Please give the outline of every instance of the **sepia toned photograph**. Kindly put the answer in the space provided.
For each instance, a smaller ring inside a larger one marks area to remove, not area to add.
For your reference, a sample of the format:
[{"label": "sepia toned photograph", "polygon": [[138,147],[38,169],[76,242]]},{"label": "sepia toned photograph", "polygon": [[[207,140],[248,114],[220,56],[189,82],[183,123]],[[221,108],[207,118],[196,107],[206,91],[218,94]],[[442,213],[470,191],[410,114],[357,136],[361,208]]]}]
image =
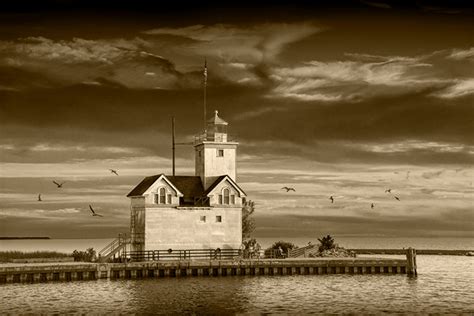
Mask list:
[{"label": "sepia toned photograph", "polygon": [[312,0],[276,1],[10,0],[0,2],[0,315],[381,315],[473,315],[474,307],[474,2],[459,0]]}]

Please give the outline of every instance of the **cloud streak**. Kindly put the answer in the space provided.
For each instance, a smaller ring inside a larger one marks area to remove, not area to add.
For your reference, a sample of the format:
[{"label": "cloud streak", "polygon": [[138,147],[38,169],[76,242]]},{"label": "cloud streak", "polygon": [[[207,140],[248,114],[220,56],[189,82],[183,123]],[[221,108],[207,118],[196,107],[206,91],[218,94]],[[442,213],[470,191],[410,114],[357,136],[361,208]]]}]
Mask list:
[{"label": "cloud streak", "polygon": [[[442,91],[432,95],[444,98],[454,98],[471,94],[473,90],[471,79],[462,80],[448,75],[449,67],[443,64],[450,59],[460,60],[471,56],[471,51],[455,50],[448,55],[448,51],[436,52],[430,54],[413,57],[399,56],[384,56],[349,53],[345,55],[353,60],[346,60],[322,62],[315,60],[297,66],[275,68],[271,76],[277,84],[269,97],[285,97],[305,101],[314,101],[331,102],[343,100],[356,101],[377,96],[408,94],[425,89],[434,89]],[[470,75],[467,69],[465,75]],[[439,75],[440,71],[445,75]],[[443,63],[439,62],[441,57]]]}]

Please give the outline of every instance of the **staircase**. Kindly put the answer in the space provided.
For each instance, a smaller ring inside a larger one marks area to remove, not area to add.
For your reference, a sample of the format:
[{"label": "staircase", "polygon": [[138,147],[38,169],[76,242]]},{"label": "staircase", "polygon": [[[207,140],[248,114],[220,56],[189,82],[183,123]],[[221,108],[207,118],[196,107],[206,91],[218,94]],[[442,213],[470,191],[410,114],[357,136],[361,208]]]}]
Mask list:
[{"label": "staircase", "polygon": [[124,233],[125,234],[120,234],[119,233],[118,238],[115,239],[105,247],[99,252],[99,261],[102,262],[106,262],[115,255],[120,253],[120,251],[125,250],[126,246],[130,244],[130,237],[129,237]]}]

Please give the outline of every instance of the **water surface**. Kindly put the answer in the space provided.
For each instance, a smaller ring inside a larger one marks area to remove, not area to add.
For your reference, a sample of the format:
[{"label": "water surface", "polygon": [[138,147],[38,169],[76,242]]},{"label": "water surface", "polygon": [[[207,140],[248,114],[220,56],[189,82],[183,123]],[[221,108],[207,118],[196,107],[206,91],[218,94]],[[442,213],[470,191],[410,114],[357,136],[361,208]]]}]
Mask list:
[{"label": "water surface", "polygon": [[194,313],[203,314],[275,313],[294,314],[329,313],[380,313],[385,312],[408,313],[474,313],[474,257],[450,256],[418,256],[419,274],[417,278],[411,278],[404,275],[353,275],[267,276],[202,277],[127,280],[111,280],[26,284],[8,284],[0,286],[0,313],[22,314],[29,313],[79,313],[83,314],[128,313],[141,314],[145,313],[168,314]]}]

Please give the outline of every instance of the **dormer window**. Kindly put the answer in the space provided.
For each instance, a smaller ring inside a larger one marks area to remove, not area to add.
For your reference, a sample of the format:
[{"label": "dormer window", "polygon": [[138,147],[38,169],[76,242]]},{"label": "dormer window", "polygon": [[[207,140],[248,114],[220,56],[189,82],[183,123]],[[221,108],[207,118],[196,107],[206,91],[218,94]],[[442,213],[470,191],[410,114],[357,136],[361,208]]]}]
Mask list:
[{"label": "dormer window", "polygon": [[[154,203],[157,204],[166,204],[167,202],[167,196],[166,189],[162,187],[162,188],[159,189],[157,194],[155,194],[154,199]],[[169,194],[168,197],[168,204],[171,204],[171,194]]]},{"label": "dormer window", "polygon": [[223,204],[228,205],[229,205],[230,201],[230,193],[229,188],[228,190],[227,188],[223,190]]}]

